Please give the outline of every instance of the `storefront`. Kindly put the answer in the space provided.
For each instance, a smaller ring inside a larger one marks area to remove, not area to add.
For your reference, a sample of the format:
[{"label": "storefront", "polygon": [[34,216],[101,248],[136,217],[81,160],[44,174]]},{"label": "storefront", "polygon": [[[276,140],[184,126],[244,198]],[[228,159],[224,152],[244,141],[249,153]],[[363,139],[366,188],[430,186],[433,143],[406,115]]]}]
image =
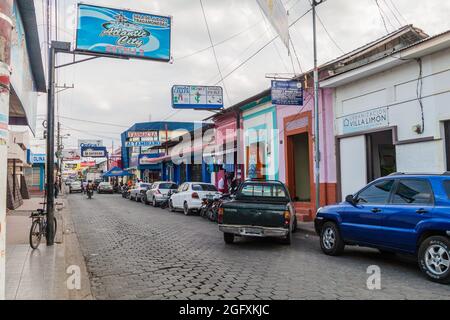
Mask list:
[{"label": "storefront", "polygon": [[389,56],[328,79],[321,83],[322,87],[335,88],[334,104],[338,168],[340,180],[340,198],[353,193],[371,181],[394,172],[417,173],[442,173],[449,170],[450,148],[449,126],[450,116],[450,39],[450,31],[435,37],[431,37],[416,44],[394,52],[395,57]]},{"label": "storefront", "polygon": [[241,108],[242,112],[244,135],[244,151],[245,177],[248,179],[278,180],[279,176],[278,168],[278,145],[279,137],[277,127],[277,119],[276,108],[271,102],[270,91],[265,91],[261,97]]}]

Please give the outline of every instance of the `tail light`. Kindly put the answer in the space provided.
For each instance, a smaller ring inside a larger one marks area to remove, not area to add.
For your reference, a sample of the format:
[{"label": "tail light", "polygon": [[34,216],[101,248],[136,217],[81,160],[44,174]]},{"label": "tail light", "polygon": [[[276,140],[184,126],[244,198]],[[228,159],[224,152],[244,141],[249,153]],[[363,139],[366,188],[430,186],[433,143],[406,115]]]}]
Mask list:
[{"label": "tail light", "polygon": [[199,199],[199,196],[197,192],[193,192],[195,193],[192,193],[192,198],[195,199]]},{"label": "tail light", "polygon": [[284,217],[286,227],[287,226],[290,224],[291,215],[289,211],[285,211],[283,215]]},{"label": "tail light", "polygon": [[223,218],[224,210],[221,206],[218,210],[218,222],[220,225],[223,221]]}]

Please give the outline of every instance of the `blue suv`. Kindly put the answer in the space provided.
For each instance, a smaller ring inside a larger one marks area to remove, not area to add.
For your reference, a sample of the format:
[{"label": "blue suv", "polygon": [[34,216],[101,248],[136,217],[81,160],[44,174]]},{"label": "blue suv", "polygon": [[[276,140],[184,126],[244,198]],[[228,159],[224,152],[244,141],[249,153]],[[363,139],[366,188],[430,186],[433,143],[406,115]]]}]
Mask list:
[{"label": "blue suv", "polygon": [[319,208],[315,222],[315,228],[320,237],[320,244],[323,252],[328,255],[334,256],[342,254],[346,245],[354,245],[377,248],[384,254],[404,253],[417,256],[420,268],[430,280],[441,283],[450,283],[450,173],[439,175],[409,174],[396,173],[374,181],[355,194],[347,196],[344,202],[336,205]]}]

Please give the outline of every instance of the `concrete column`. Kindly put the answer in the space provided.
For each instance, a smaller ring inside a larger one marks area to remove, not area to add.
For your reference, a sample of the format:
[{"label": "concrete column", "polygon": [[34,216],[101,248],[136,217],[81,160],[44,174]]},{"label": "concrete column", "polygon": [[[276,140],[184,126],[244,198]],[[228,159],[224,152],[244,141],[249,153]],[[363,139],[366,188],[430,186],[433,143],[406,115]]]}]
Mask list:
[{"label": "concrete column", "polygon": [[13,0],[0,0],[0,300],[5,300],[5,276],[6,254],[6,196],[7,174],[7,151],[9,112],[10,88],[10,79],[11,71],[10,67],[11,37],[13,24],[11,20]]}]

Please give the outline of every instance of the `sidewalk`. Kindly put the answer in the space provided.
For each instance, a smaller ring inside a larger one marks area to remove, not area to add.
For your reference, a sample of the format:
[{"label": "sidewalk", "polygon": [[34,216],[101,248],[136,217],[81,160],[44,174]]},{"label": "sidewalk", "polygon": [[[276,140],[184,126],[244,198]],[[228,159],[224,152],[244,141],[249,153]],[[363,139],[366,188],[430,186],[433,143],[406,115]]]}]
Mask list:
[{"label": "sidewalk", "polygon": [[299,222],[297,226],[299,232],[304,233],[310,236],[317,236],[314,225],[314,222]]},{"label": "sidewalk", "polygon": [[[56,202],[63,204],[57,206],[56,214],[58,227],[54,246],[47,247],[44,238],[38,249],[32,250],[29,245],[29,230],[31,223],[30,215],[31,211],[43,207],[38,203],[43,201],[42,197],[25,200],[23,205],[16,210],[8,212],[7,221],[6,274],[6,300],[33,300],[92,299],[89,281],[84,261],[73,226],[67,202],[64,198],[58,198]],[[66,283],[69,276],[66,272],[67,268],[72,265],[80,266],[81,272],[81,290],[68,290]]]}]

